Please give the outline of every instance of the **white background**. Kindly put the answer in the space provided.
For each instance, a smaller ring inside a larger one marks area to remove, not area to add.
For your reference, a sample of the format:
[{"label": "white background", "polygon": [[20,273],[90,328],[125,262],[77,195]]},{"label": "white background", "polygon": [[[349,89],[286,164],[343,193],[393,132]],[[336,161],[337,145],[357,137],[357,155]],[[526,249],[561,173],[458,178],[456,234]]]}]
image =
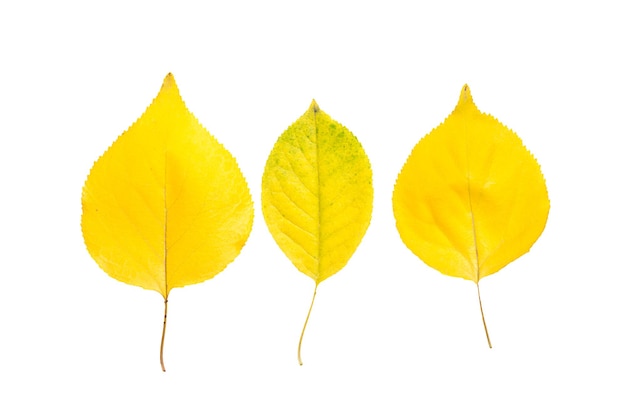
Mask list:
[{"label": "white background", "polygon": [[[626,410],[626,325],[624,161],[626,76],[624,12],[619,2],[431,2],[430,7],[416,2],[278,1],[266,0],[168,4],[164,2],[2,2],[0,9],[0,231],[0,412],[4,414],[48,413],[183,414],[277,414],[418,413],[543,414],[572,413],[623,414]],[[158,293],[119,283],[104,274],[86,252],[80,231],[81,187],[93,162],[146,108],[171,70],[184,100],[203,125],[235,155],[250,186],[255,204],[255,221],[249,241],[233,264],[212,280],[171,292],[165,355],[168,373],[161,373],[158,358],[163,302]],[[552,204],[546,230],[530,252],[480,284],[494,349],[487,348],[473,282],[447,277],[427,267],[401,243],[393,219],[390,201],[395,178],[413,146],[452,111],[463,85],[468,82],[477,105],[517,132],[542,165]],[[260,210],[260,182],[265,160],[278,136],[308,108],[312,99],[356,135],[369,155],[374,173],[375,200],[371,226],[347,267],[321,285],[303,345],[304,367],[297,364],[296,346],[315,284],[293,267],[271,239]]]}]

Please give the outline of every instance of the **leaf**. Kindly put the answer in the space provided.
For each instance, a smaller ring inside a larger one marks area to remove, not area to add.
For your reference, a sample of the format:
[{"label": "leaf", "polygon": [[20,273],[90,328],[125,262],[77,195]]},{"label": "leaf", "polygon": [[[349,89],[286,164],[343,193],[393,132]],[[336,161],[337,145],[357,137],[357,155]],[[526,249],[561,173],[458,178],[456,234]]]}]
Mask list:
[{"label": "leaf", "polygon": [[405,245],[428,265],[447,275],[471,280],[477,284],[479,303],[489,346],[491,345],[484,318],[478,285],[480,279],[496,272],[528,251],[543,231],[548,217],[549,203],[546,185],[538,163],[516,134],[489,115],[480,112],[473,102],[469,88],[464,85],[456,108],[445,121],[422,139],[413,149],[398,177],[393,194],[393,207],[397,229]]},{"label": "leaf", "polygon": [[253,219],[253,206],[248,186],[233,156],[206,131],[184,104],[172,75],[168,74],[158,95],[140,118],[112,144],[93,166],[83,188],[81,225],[86,246],[91,256],[108,275],[120,281],[159,292],[164,297],[165,311],[161,349],[161,363],[163,371],[163,339],[165,334],[168,295],[173,288],[199,283],[211,278],[223,270],[240,252],[250,233]]},{"label": "leaf", "polygon": [[302,364],[300,353],[302,340],[319,284],[342,269],[356,250],[370,223],[373,199],[372,173],[368,157],[355,136],[347,129],[332,119],[313,102],[308,110],[280,136],[268,158],[262,180],[262,208],[266,223],[277,244],[298,270],[314,280],[315,286],[313,297],[302,332],[298,348],[298,361]]}]

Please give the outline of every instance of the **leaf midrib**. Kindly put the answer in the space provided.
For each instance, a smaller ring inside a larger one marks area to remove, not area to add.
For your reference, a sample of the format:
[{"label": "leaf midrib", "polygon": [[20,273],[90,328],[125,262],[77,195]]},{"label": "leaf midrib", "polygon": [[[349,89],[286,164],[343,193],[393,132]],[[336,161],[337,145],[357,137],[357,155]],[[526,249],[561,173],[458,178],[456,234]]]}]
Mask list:
[{"label": "leaf midrib", "polygon": [[321,213],[322,207],[321,195],[322,197],[320,174],[320,148],[317,118],[317,112],[320,110],[313,107],[313,119],[315,130],[315,141],[316,159],[317,189],[318,211],[317,242],[317,266],[316,285],[321,275],[321,255],[322,249],[321,247],[322,243],[321,236],[322,217]]}]

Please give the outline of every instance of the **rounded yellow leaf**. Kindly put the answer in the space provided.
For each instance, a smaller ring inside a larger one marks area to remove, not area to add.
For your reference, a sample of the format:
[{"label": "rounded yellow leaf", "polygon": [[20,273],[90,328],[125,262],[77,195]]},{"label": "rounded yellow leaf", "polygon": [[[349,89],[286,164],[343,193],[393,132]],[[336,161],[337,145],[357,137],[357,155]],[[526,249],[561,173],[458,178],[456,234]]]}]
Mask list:
[{"label": "rounded yellow leaf", "polygon": [[370,223],[373,199],[372,173],[368,157],[358,140],[349,130],[332,119],[313,102],[309,109],[280,136],[268,158],[262,180],[262,209],[268,228],[281,249],[297,268],[318,284],[344,267],[358,246]]},{"label": "rounded yellow leaf", "polygon": [[445,274],[478,282],[481,278],[494,273],[528,251],[543,231],[548,217],[549,203],[547,188],[538,163],[516,134],[489,115],[480,112],[473,101],[467,84],[463,89],[457,106],[447,119],[419,142],[414,148],[399,175],[393,193],[393,208],[398,232],[407,247],[427,264]]},{"label": "rounded yellow leaf", "polygon": [[197,120],[188,110],[182,100],[172,75],[168,74],[158,95],[140,118],[112,144],[94,165],[83,188],[81,227],[88,251],[101,268],[110,276],[123,282],[160,292],[166,299],[172,288],[198,283],[211,278],[224,269],[240,252],[250,233],[253,219],[253,209],[249,188],[234,158]]}]

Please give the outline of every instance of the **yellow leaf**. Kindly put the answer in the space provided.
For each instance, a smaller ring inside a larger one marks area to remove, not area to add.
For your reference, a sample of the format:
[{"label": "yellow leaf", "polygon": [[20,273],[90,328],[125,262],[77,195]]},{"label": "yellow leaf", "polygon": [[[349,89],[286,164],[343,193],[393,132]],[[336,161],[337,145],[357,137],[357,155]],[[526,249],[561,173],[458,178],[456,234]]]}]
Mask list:
[{"label": "yellow leaf", "polygon": [[412,151],[397,179],[393,194],[393,209],[399,234],[408,248],[428,265],[447,275],[472,280],[478,285],[480,279],[496,272],[528,251],[543,231],[548,217],[549,203],[546,185],[538,163],[516,134],[491,116],[480,112],[473,101],[467,84],[462,90],[457,106],[447,119],[419,142]]},{"label": "yellow leaf", "polygon": [[[315,290],[302,335],[310,314],[318,284],[334,274],[344,267],[358,246],[370,223],[373,197],[372,173],[368,157],[354,135],[347,129],[332,119],[313,102],[309,109],[280,136],[267,160],[262,182],[262,209],[268,227],[278,246],[299,270],[315,281]],[[297,353],[301,365],[300,353],[301,337]]]},{"label": "yellow leaf", "polygon": [[224,269],[240,252],[250,233],[253,219],[253,206],[248,186],[232,155],[206,131],[184,104],[172,75],[168,74],[158,95],[140,118],[112,144],[93,166],[83,188],[81,225],[85,243],[90,254],[101,268],[110,276],[120,281],[159,292],[164,297],[167,316],[167,300],[171,289],[201,282],[211,278]]}]

